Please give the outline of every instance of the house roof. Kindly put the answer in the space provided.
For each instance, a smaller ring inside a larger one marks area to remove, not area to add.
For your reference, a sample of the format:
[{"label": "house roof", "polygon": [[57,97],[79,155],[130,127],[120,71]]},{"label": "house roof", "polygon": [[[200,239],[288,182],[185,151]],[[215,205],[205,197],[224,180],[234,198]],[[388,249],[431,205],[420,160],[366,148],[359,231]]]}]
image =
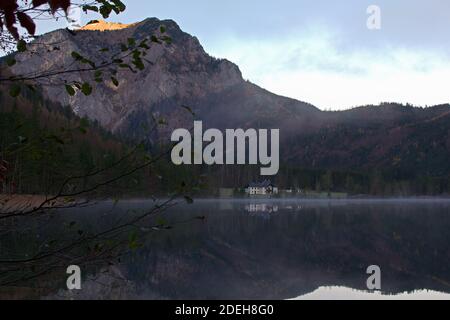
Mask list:
[{"label": "house roof", "polygon": [[246,187],[255,188],[267,188],[271,186],[273,187],[273,185],[270,180],[265,180],[261,182],[252,182]]}]

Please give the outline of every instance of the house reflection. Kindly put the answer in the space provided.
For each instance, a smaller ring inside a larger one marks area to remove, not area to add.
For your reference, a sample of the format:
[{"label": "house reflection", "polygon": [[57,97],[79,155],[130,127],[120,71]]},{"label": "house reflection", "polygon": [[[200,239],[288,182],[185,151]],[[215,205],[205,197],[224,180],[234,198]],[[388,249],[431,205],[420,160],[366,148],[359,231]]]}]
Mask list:
[{"label": "house reflection", "polygon": [[278,205],[273,204],[259,203],[251,203],[253,204],[248,204],[245,206],[245,210],[248,212],[253,213],[274,213],[278,212],[279,208]]}]

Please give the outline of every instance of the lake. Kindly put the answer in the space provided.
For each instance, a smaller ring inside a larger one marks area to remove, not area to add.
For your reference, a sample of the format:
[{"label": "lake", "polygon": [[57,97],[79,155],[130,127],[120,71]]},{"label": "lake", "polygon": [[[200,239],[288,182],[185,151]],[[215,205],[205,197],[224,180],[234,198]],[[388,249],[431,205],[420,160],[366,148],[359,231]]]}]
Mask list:
[{"label": "lake", "polygon": [[[409,299],[416,296],[449,298],[450,288],[450,201],[426,199],[392,200],[268,200],[260,199],[216,200],[196,200],[192,205],[182,203],[165,211],[158,219],[165,219],[161,224],[173,226],[169,229],[147,230],[143,225],[138,226],[147,233],[138,248],[102,273],[83,275],[83,290],[69,293],[61,288],[58,294],[49,294],[47,298],[132,299],[292,299],[306,297],[333,299],[358,298],[357,292],[363,293],[363,297],[376,299],[394,295]],[[107,225],[123,216],[151,205],[151,201],[128,201],[101,203],[95,206],[64,213],[64,220],[81,219],[77,223],[95,228]],[[367,267],[375,264],[381,268],[381,292],[367,293]],[[56,220],[61,224],[60,215]]]}]

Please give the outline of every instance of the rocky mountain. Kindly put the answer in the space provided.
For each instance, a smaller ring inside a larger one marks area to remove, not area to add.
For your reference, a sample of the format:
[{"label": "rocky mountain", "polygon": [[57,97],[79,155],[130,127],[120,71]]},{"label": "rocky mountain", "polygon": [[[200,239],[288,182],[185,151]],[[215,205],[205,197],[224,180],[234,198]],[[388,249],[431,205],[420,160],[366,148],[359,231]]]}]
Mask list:
[{"label": "rocky mountain", "polygon": [[[423,108],[388,103],[377,106],[367,106],[339,112],[328,112],[322,111],[307,103],[275,95],[243,79],[239,68],[229,61],[212,57],[205,52],[198,39],[182,31],[174,21],[151,18],[132,25],[114,24],[101,21],[92,23],[79,31],[58,30],[42,36],[38,41],[57,46],[57,50],[39,49],[38,54],[18,54],[14,72],[32,74],[42,70],[57,70],[62,65],[73,63],[71,52],[75,51],[99,64],[104,58],[105,47],[110,53],[120,53],[121,44],[132,38],[138,41],[158,33],[162,24],[172,40],[171,44],[152,44],[146,58],[146,70],[135,73],[122,69],[116,77],[121,81],[118,87],[110,81],[96,85],[91,96],[86,97],[79,91],[71,98],[61,86],[43,86],[44,93],[48,98],[70,106],[77,115],[96,120],[107,130],[132,138],[149,137],[148,128],[153,118],[166,118],[167,125],[159,127],[156,134],[150,138],[168,141],[169,134],[176,128],[192,126],[192,115],[186,111],[186,105],[194,112],[197,119],[203,120],[205,127],[228,128],[281,128],[282,162],[308,168],[344,170],[367,170],[382,169],[393,170],[398,174],[420,174],[443,177],[450,173],[450,105],[445,105]],[[70,80],[87,81],[88,74],[60,75],[59,81]]]},{"label": "rocky mountain", "polygon": [[[114,132],[123,132],[134,135],[155,115],[166,118],[168,125],[161,136],[177,127],[192,127],[192,116],[181,107],[188,106],[209,126],[221,127],[250,126],[255,125],[266,126],[270,124],[288,126],[296,125],[307,115],[317,114],[319,110],[310,105],[290,99],[276,96],[244,80],[238,67],[225,59],[216,59],[206,53],[197,39],[183,32],[175,22],[170,20],[161,21],[153,18],[133,25],[111,24],[102,21],[90,24],[75,33],[64,30],[55,31],[41,37],[38,41],[51,44],[57,44],[59,50],[49,50],[39,47],[36,54],[27,53],[19,55],[15,73],[35,73],[41,70],[52,70],[74,62],[70,52],[74,51],[97,63],[101,62],[105,55],[101,50],[107,48],[110,53],[120,53],[121,45],[131,38],[140,41],[158,33],[160,26],[164,26],[173,43],[169,45],[152,44],[146,58],[146,71],[135,73],[125,70],[121,71],[117,77],[121,84],[117,87],[110,83],[97,85],[92,95],[87,97],[78,91],[74,97],[69,97],[62,86],[45,86],[44,89],[47,96],[66,105],[70,105],[77,115],[97,120],[106,128]],[[70,80],[87,81],[87,73],[73,76],[61,75],[60,80]]]}]

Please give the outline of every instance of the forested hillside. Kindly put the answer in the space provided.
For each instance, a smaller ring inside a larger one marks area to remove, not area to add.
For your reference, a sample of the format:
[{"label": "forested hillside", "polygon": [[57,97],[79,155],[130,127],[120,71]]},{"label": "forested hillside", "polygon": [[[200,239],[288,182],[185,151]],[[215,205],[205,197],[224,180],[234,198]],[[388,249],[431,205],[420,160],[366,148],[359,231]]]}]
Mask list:
[{"label": "forested hillside", "polygon": [[[16,98],[11,98],[7,92],[0,92],[0,146],[2,166],[1,181],[1,193],[38,194],[50,194],[58,192],[58,188],[70,177],[79,177],[73,180],[73,189],[87,188],[91,185],[104,180],[112,179],[126,172],[136,164],[142,162],[146,153],[142,148],[135,149],[125,144],[97,124],[85,118],[80,118],[75,115],[70,108],[45,100],[39,93],[29,90],[23,90],[23,94]],[[148,169],[128,175],[104,188],[97,188],[89,194],[94,195],[110,195],[123,194],[123,190],[128,190],[128,194],[141,193],[145,194],[152,191],[152,176]],[[88,176],[99,170],[104,170],[100,175]],[[121,164],[115,165],[119,160]]]}]

